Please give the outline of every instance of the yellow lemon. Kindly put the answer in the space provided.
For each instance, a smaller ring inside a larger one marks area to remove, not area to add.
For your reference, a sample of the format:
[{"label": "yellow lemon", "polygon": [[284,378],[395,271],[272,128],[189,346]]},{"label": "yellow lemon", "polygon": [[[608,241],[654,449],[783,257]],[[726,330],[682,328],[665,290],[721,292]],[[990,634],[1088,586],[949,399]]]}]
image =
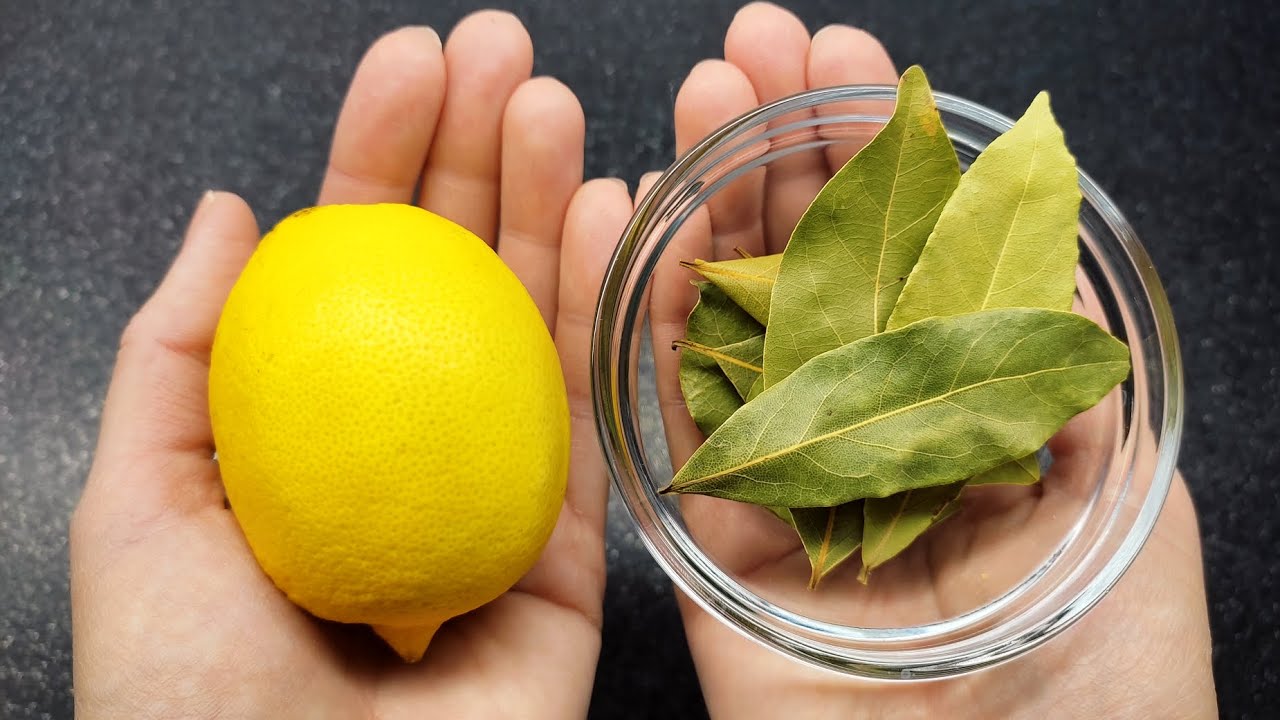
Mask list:
[{"label": "yellow lemon", "polygon": [[419,659],[442,622],[496,599],[532,567],[552,532],[563,500],[569,452],[569,423],[565,389],[555,347],[538,310],[518,279],[478,237],[446,219],[410,205],[313,207],[288,217],[264,238],[228,297],[217,331],[210,367],[210,409],[220,468],[230,505],[261,567],[292,601],[317,616],[342,623],[369,623],[406,661]]}]

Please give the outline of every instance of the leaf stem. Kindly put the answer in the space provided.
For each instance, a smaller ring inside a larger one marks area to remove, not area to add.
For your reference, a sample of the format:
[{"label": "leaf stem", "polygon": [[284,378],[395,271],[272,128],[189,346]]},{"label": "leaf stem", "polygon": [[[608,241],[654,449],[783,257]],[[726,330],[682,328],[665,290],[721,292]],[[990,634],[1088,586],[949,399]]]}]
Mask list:
[{"label": "leaf stem", "polygon": [[673,349],[680,348],[689,350],[717,360],[726,362],[756,373],[762,373],[762,368],[722,352],[714,348],[698,343],[686,340],[677,340],[672,343]]}]

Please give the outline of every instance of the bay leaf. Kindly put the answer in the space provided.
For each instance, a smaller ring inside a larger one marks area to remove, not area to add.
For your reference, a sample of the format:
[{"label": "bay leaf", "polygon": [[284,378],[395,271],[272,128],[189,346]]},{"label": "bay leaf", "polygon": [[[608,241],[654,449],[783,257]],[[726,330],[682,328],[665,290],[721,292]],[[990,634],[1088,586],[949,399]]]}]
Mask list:
[{"label": "bay leaf", "polygon": [[710,435],[742,406],[742,401],[731,383],[713,359],[692,353],[685,353],[681,356],[678,377],[687,409],[698,428],[705,435]]},{"label": "bay leaf", "polygon": [[711,347],[688,340],[677,340],[673,345],[684,350],[700,354],[715,360],[722,371],[734,386],[739,395],[746,402],[751,386],[762,376],[761,360],[763,351],[764,335],[760,334],[722,347]]},{"label": "bay leaf", "polygon": [[815,357],[731,415],[690,458],[663,492],[693,492],[760,504],[791,507],[829,507],[856,500],[958,481],[1036,450],[1071,417],[1092,406],[1129,373],[1128,348],[1092,322],[1074,313],[1030,308],[1008,308],[926,320],[850,343]]},{"label": "bay leaf", "polygon": [[693,283],[699,292],[699,301],[691,311],[686,326],[686,339],[694,342],[713,347],[722,347],[764,334],[764,326],[756,321],[719,288],[707,281],[698,281]]},{"label": "bay leaf", "polygon": [[894,306],[888,327],[902,327],[921,319],[1003,307],[1036,307],[1070,310],[1074,293],[1080,196],[1077,169],[1050,108],[1048,96],[1041,92],[1013,127],[990,144],[964,174],[942,212]]},{"label": "bay leaf", "polygon": [[[781,305],[771,305],[771,320],[780,331],[777,339],[766,339],[766,354],[772,366],[764,385],[777,381],[807,360],[830,349],[882,330],[907,272],[914,263],[940,210],[959,178],[958,160],[943,128],[924,73],[915,66],[902,75],[895,112],[884,128],[827,183],[799,222],[784,253],[773,298]],[[845,512],[842,506],[804,512],[834,521],[832,528],[822,523],[796,523],[796,527],[806,548],[826,547],[830,536],[845,538],[849,552],[809,554],[813,569],[812,586],[852,554],[861,531],[861,514]]]},{"label": "bay leaf", "polygon": [[757,321],[763,324],[769,322],[770,302],[781,259],[781,254],[712,262],[697,260],[681,264],[697,272],[708,281],[716,285]]},{"label": "bay leaf", "polygon": [[822,579],[851,556],[862,545],[863,513],[862,501],[855,501],[828,508],[794,508],[790,510],[794,527],[800,536],[812,569],[809,588],[816,589]]},{"label": "bay leaf", "polygon": [[902,74],[894,113],[878,134],[829,180],[799,221],[782,256],[770,305],[768,324],[780,330],[766,335],[764,362],[766,388],[777,383],[814,356],[883,330],[902,288],[901,278],[911,270],[944,206],[960,179],[958,159],[940,119],[924,72],[914,66]]},{"label": "bay leaf", "polygon": [[788,525],[794,528],[795,527],[795,523],[793,515],[790,509],[785,507],[769,506],[764,506],[768,511]]},{"label": "bay leaf", "polygon": [[[715,358],[693,352],[682,352],[678,376],[685,403],[695,423],[704,434],[710,435],[729,417],[742,406],[742,398]],[[763,327],[738,306],[720,289],[708,282],[695,283],[699,291],[699,300],[691,312],[686,325],[686,340],[707,347],[724,347],[763,334]]]},{"label": "bay leaf", "polygon": [[[1077,169],[1050,109],[1047,95],[1041,92],[1015,126],[993,142],[983,151],[964,175],[933,230],[886,326],[892,330],[923,318],[967,313],[995,307],[1034,307],[1069,310],[1075,289],[1079,195]],[[896,497],[867,501],[867,514],[885,519],[880,523],[866,522],[867,546],[888,543],[870,566],[864,557],[864,574],[907,547],[911,533],[921,534],[937,521],[930,508]],[[969,480],[969,484],[1033,484],[1040,479],[1039,462],[1029,455],[991,469]],[[876,533],[894,532],[892,543]]]},{"label": "bay leaf", "polygon": [[721,348],[724,357],[717,359],[722,370],[734,385],[739,394],[745,402],[748,398],[751,386],[763,375],[762,360],[765,337],[762,333]]},{"label": "bay leaf", "polygon": [[763,389],[763,373],[760,374],[752,384],[745,399],[748,403],[749,402],[757,397]]},{"label": "bay leaf", "polygon": [[1040,465],[1037,456],[1033,454],[1016,459],[974,476],[968,480],[967,484],[971,486],[1000,484],[1007,485],[1032,485],[1039,481],[1041,476]]},{"label": "bay leaf", "polygon": [[862,551],[862,568],[858,579],[865,584],[871,571],[903,551],[947,512],[958,499],[965,483],[961,481],[950,484],[911,490],[864,504],[864,527]]}]

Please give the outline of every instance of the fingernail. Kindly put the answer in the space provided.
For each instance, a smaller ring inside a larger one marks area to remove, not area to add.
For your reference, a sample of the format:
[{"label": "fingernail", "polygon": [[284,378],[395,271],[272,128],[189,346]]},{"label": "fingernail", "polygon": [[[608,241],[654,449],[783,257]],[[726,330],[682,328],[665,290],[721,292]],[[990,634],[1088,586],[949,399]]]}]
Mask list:
[{"label": "fingernail", "polygon": [[192,230],[198,226],[200,216],[205,209],[211,205],[217,195],[216,191],[210,189],[203,192],[196,204],[193,210],[181,243],[180,247],[186,247],[196,233]]},{"label": "fingernail", "polygon": [[419,25],[408,28],[413,31],[427,34],[428,38],[423,38],[438,48],[442,48],[443,43],[437,31],[432,27],[424,25]]},{"label": "fingernail", "polygon": [[191,212],[190,222],[194,222],[196,218],[200,215],[201,211],[212,203],[216,195],[214,190],[209,189],[204,191],[199,198]]}]

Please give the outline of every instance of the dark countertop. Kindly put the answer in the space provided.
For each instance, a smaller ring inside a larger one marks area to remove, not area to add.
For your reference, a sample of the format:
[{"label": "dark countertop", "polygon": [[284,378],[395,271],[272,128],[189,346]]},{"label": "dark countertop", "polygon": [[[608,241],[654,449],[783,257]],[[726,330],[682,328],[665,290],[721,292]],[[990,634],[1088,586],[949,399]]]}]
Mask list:
[{"label": "dark countertop", "polygon": [[[170,3],[87,0],[83,2],[0,3],[0,718],[70,717],[70,654],[65,525],[90,462],[99,410],[119,331],[165,270],[194,202],[207,187],[235,190],[250,200],[264,226],[313,201],[336,109],[360,52],[380,33],[409,22],[446,29],[479,3],[450,0]],[[904,2],[893,0],[795,0],[789,3],[813,27],[840,20],[877,32],[900,65],[923,63],[936,87],[1016,115],[1040,88],[1048,88],[1079,160],[1133,220],[1166,284],[1182,337],[1189,405],[1181,464],[1200,508],[1215,646],[1215,666],[1223,716],[1258,718],[1280,706],[1280,562],[1276,562],[1280,499],[1280,338],[1280,269],[1274,236],[1280,223],[1280,92],[1272,40],[1280,29],[1280,10],[1265,3],[1064,1]],[[535,0],[493,3],[515,10],[531,28],[539,72],[558,75],[580,94],[588,114],[588,174],[635,178],[667,163],[672,153],[671,104],[677,82],[698,59],[720,53],[720,40],[738,1],[635,0],[629,3]],[[618,511],[610,520],[608,615],[592,717],[688,717],[704,713],[669,585]]]}]

